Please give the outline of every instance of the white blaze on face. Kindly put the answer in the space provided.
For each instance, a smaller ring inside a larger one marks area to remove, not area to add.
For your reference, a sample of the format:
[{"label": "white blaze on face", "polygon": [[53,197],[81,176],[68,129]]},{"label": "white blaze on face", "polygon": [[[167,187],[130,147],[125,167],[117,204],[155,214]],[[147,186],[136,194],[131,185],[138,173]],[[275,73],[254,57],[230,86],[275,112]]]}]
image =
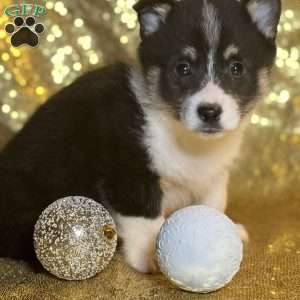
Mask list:
[{"label": "white blaze on face", "polygon": [[209,47],[208,58],[208,63],[207,68],[208,72],[207,76],[209,80],[213,81],[215,78],[214,62],[217,49],[219,44],[221,29],[221,25],[217,12],[216,8],[205,0],[203,3],[203,9],[202,13],[203,17],[202,25],[206,38]]},{"label": "white blaze on face", "polygon": [[[209,125],[202,121],[198,113],[199,106],[209,104],[220,106],[222,110],[222,113],[218,124],[222,130],[227,131],[236,129],[238,126],[241,118],[237,99],[230,95],[226,94],[224,90],[214,82],[219,82],[216,77],[215,66],[216,55],[220,40],[221,28],[221,24],[217,10],[212,4],[205,0],[203,1],[202,20],[202,26],[209,47],[207,67],[207,83],[203,89],[186,99],[183,108],[182,119],[186,127],[192,130],[200,130],[205,127],[209,127]],[[233,45],[231,45],[224,55],[227,57],[235,54],[239,50]]]},{"label": "white blaze on face", "polygon": [[200,130],[205,124],[200,118],[198,114],[198,109],[200,105],[210,104],[214,104],[218,105],[222,108],[222,112],[219,123],[220,126],[223,130],[228,131],[236,129],[238,126],[241,118],[237,99],[230,95],[225,93],[225,91],[213,82],[209,82],[203,89],[191,96],[185,99],[185,103],[183,109],[182,118],[184,123],[186,127],[192,130]]}]

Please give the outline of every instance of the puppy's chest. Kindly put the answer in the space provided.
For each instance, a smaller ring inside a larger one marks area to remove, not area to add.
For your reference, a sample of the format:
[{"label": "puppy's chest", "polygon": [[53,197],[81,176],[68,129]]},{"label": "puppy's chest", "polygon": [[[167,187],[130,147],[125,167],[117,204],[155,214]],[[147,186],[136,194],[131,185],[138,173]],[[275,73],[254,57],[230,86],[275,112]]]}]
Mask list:
[{"label": "puppy's chest", "polygon": [[166,127],[160,122],[152,122],[148,127],[146,133],[147,133],[145,141],[151,160],[151,168],[159,174],[161,179],[160,182],[163,193],[163,210],[168,214],[177,209],[192,204],[201,202],[201,198],[205,196],[213,187],[218,175],[224,171],[236,156],[238,152],[238,143],[233,144],[229,148],[227,143],[201,140],[192,136],[186,136],[181,132],[172,132],[172,129]]},{"label": "puppy's chest", "polygon": [[207,155],[203,157],[199,156],[194,157],[184,153],[180,153],[180,150],[170,146],[171,145],[166,145],[159,150],[160,155],[154,155],[153,166],[160,176],[160,183],[163,193],[163,211],[167,215],[180,208],[201,202],[201,198],[212,188],[214,178],[223,170],[223,166],[219,165],[218,158]]}]

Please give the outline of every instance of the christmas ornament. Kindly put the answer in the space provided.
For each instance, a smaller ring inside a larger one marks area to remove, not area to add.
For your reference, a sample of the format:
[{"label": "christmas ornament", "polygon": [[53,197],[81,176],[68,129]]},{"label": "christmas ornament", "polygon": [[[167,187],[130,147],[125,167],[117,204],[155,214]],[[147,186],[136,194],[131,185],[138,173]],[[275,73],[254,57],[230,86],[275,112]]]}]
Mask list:
[{"label": "christmas ornament", "polygon": [[174,213],[164,224],[161,229],[157,242],[157,253],[158,263],[162,272],[170,279],[170,281],[182,289],[194,292],[207,293],[221,288],[231,281],[234,275],[238,272],[242,258],[242,252],[243,248],[242,243],[234,223],[226,216],[214,209],[204,206],[190,206]]},{"label": "christmas ornament", "polygon": [[83,280],[91,277],[103,270],[111,260],[116,249],[117,241],[116,226],[108,211],[100,204],[90,199],[82,197],[68,197],[58,200],[53,203],[44,210],[36,223],[34,233],[34,246],[37,257],[43,266],[51,273],[60,278],[68,280]]}]

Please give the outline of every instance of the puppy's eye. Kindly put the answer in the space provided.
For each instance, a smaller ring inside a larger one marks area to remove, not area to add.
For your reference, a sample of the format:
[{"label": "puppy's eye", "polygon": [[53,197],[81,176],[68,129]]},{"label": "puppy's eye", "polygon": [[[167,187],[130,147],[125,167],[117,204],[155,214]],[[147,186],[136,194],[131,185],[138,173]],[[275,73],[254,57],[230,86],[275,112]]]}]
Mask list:
[{"label": "puppy's eye", "polygon": [[184,62],[179,62],[176,66],[176,71],[177,75],[181,76],[182,77],[190,75],[192,72],[192,68],[189,62],[183,61]]},{"label": "puppy's eye", "polygon": [[244,73],[244,65],[240,62],[232,62],[230,65],[230,71],[232,76],[236,78],[240,78]]}]

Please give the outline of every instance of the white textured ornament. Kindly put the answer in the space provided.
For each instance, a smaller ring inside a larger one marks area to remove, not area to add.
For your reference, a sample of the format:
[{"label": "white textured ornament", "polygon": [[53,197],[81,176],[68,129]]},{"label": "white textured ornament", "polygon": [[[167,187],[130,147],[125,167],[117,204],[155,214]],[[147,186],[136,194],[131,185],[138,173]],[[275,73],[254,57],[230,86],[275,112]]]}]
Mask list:
[{"label": "white textured ornament", "polygon": [[243,255],[243,245],[235,225],[228,217],[216,210],[206,206],[201,205],[199,206],[192,206],[179,210],[169,217],[163,225],[157,240],[157,259],[161,270],[170,280],[174,284],[182,289],[193,292],[206,293],[218,290],[231,281],[234,276],[239,270]]},{"label": "white textured ornament", "polygon": [[60,278],[68,280],[81,280],[89,278],[95,275],[104,269],[111,260],[116,250],[117,240],[116,227],[114,222],[108,211],[100,204],[88,198],[76,196],[77,197],[67,197],[56,201],[47,207],[42,213],[35,226],[34,235],[34,246],[37,257],[43,266],[51,273]]}]

